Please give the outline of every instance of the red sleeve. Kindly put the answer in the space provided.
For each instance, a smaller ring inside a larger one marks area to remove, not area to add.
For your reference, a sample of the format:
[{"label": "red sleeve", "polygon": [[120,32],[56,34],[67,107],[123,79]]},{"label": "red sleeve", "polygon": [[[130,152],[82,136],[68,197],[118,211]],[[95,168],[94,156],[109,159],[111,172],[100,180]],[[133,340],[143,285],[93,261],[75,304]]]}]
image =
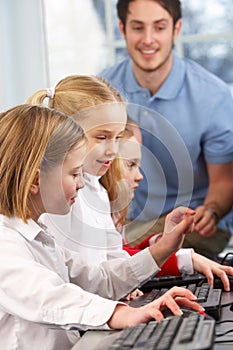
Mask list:
[{"label": "red sleeve", "polygon": [[162,265],[161,270],[156,276],[162,276],[169,275],[176,276],[180,276],[181,274],[178,269],[176,254],[175,253],[171,255],[166,262]]},{"label": "red sleeve", "polygon": [[[178,269],[176,254],[174,252],[174,254],[170,256],[166,262],[162,265],[161,270],[156,276],[164,276],[166,275],[179,276],[181,275]],[[127,244],[123,244],[123,249],[127,251],[131,256],[137,253],[142,250],[137,247],[141,244],[131,247]]]},{"label": "red sleeve", "polygon": [[149,242],[150,238],[154,236],[156,234],[152,234],[149,236],[141,242],[135,246],[133,247],[136,248],[140,250],[145,249],[147,247],[149,247]]},{"label": "red sleeve", "polygon": [[131,248],[128,244],[124,244],[123,247],[124,250],[128,252],[131,256],[141,251],[140,249],[136,248],[138,246],[132,247]]}]

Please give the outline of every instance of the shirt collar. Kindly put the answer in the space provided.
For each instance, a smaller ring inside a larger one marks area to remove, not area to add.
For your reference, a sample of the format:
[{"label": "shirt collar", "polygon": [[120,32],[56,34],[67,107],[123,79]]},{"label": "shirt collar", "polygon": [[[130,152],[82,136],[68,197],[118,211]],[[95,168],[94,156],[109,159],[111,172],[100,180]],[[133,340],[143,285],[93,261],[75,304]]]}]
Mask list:
[{"label": "shirt collar", "polygon": [[0,215],[0,222],[2,222],[7,226],[11,228],[19,233],[26,239],[29,241],[33,241],[40,232],[43,231],[41,227],[34,220],[30,219],[29,219],[27,223],[24,223],[21,218],[14,217],[10,217],[10,218],[3,215]]},{"label": "shirt collar", "polygon": [[[158,91],[152,98],[169,99],[175,98],[178,94],[182,86],[184,80],[185,74],[185,66],[183,61],[179,58],[177,53],[173,50],[173,63],[172,68],[167,78],[161,87]],[[134,75],[133,70],[131,58],[127,63],[125,82],[127,82],[124,87],[126,91],[130,93],[137,92],[141,91],[142,89],[137,82]]]},{"label": "shirt collar", "polygon": [[101,188],[100,182],[99,181],[101,177],[100,176],[96,176],[88,173],[84,173],[83,175],[85,182],[86,183],[94,189],[99,191]]}]

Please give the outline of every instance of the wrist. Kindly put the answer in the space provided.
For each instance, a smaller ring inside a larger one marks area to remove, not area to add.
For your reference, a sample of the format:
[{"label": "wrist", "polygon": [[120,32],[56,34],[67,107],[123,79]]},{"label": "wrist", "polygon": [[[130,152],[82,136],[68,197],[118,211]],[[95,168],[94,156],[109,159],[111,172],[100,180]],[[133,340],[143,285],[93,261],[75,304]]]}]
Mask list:
[{"label": "wrist", "polygon": [[193,255],[194,251],[193,248],[186,248],[184,249],[179,249],[176,254],[178,268],[181,274],[192,274],[194,273],[193,260]]},{"label": "wrist", "polygon": [[174,250],[169,249],[167,245],[160,241],[163,239],[160,239],[154,244],[149,247],[149,249],[154,259],[159,267],[161,267],[166,261],[173,252],[174,254]]},{"label": "wrist", "polygon": [[216,210],[211,208],[210,206],[206,205],[205,206],[205,210],[209,212],[210,212],[210,213],[216,224],[219,222],[220,218],[220,217]]}]

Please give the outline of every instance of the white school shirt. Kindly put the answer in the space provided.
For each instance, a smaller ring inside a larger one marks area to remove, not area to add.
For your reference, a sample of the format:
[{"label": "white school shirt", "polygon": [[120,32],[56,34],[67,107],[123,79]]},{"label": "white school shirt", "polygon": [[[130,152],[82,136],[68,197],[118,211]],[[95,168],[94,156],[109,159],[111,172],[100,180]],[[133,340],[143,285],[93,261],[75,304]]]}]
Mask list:
[{"label": "white school shirt", "polygon": [[91,264],[97,265],[104,261],[114,258],[128,258],[129,254],[123,250],[122,243],[122,235],[116,229],[111,216],[111,212],[108,194],[104,187],[99,182],[99,177],[84,173],[85,187],[78,191],[78,196],[70,212],[66,215],[62,215],[44,214],[40,217],[40,221],[45,224],[54,235],[58,244],[78,252]]},{"label": "white school shirt", "polygon": [[[49,231],[53,233],[58,244],[80,253],[89,264],[97,265],[104,261],[116,258],[128,258],[129,254],[122,249],[124,232],[121,235],[116,229],[111,216],[111,212],[108,194],[104,187],[99,182],[100,177],[95,176],[84,172],[85,187],[78,191],[78,197],[71,210],[67,215],[62,215],[44,214],[40,217],[40,221],[48,227]],[[176,253],[178,269],[182,273],[192,274],[194,271],[191,255],[192,249],[181,249]]]},{"label": "white school shirt", "polygon": [[[27,224],[17,218],[10,218],[0,215],[0,349],[9,350],[24,350],[33,349],[53,350],[57,349],[68,350],[78,340],[79,332],[71,330],[75,327],[82,330],[91,329],[108,329],[106,323],[111,316],[118,302],[109,299],[117,300],[124,296],[148,279],[159,270],[148,249],[128,259],[114,259],[97,267],[87,265],[81,258],[79,254],[58,246],[54,242],[54,238],[33,220],[29,220]],[[98,292],[101,296],[92,294]]]}]

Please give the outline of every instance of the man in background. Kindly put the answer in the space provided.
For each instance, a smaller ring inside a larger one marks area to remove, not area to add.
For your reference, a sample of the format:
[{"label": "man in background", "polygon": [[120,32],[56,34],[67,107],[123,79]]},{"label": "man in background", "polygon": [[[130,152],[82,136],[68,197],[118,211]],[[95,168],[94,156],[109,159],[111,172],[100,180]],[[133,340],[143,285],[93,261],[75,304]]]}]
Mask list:
[{"label": "man in background", "polygon": [[232,227],[233,183],[233,103],[232,96],[226,84],[191,60],[179,57],[174,50],[174,43],[180,33],[182,25],[180,0],[118,0],[117,5],[120,31],[126,42],[129,57],[100,74],[112,83],[129,102],[128,114],[141,127],[143,142],[142,170],[144,174],[144,178],[135,194],[135,199],[129,215],[131,222],[127,227],[126,235],[141,240],[150,233],[162,231],[165,215],[178,205],[188,205],[196,211],[195,220],[195,231],[185,239],[184,247],[192,247],[199,253],[213,259],[224,249],[229,240]]}]

